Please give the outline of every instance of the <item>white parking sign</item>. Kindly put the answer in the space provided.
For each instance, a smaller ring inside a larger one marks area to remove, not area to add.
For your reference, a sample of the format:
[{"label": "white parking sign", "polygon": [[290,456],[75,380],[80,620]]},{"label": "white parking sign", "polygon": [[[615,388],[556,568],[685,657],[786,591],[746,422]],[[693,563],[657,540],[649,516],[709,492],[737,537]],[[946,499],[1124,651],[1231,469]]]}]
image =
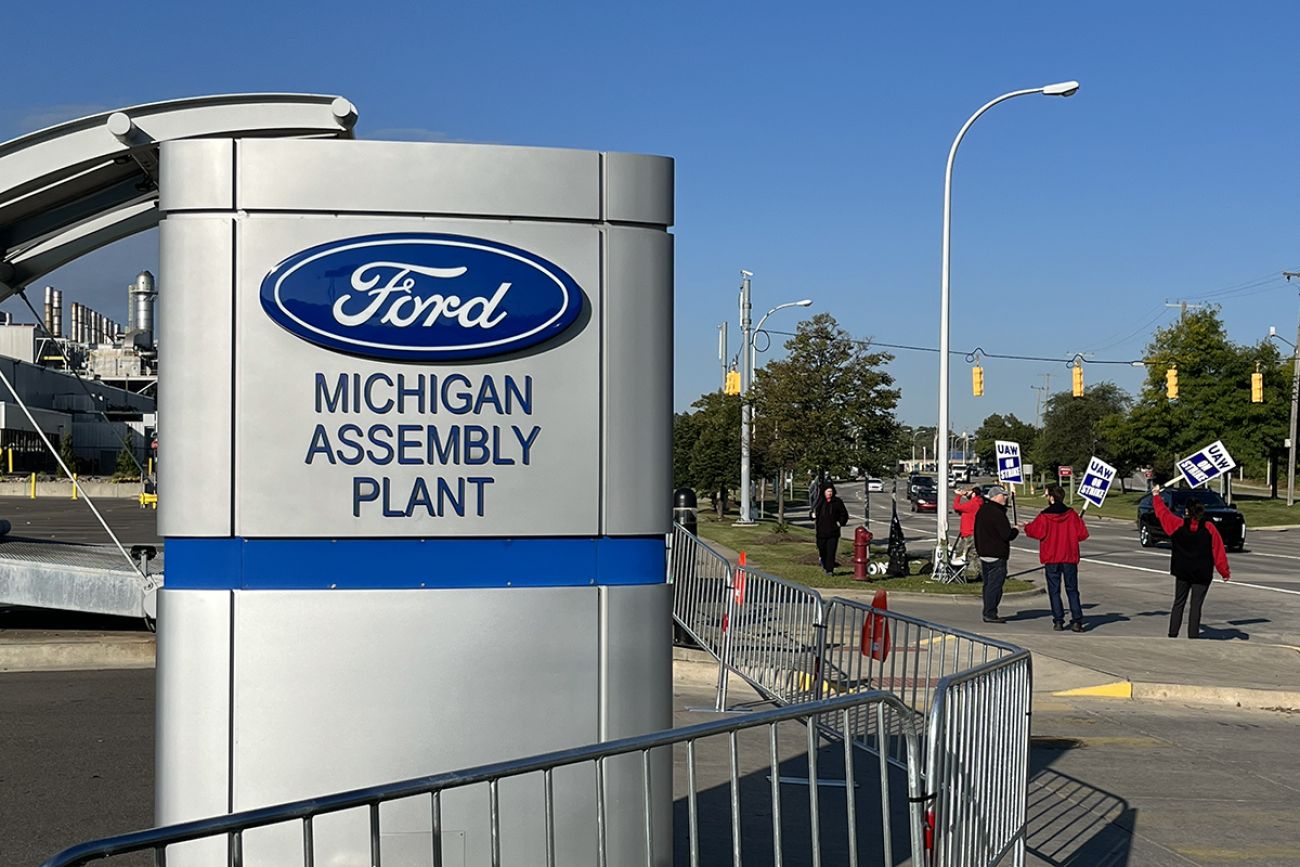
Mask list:
[{"label": "white parking sign", "polygon": [[997,462],[997,474],[1000,482],[1023,483],[1023,470],[1020,447],[1020,443],[1009,441],[995,441],[995,446]]}]

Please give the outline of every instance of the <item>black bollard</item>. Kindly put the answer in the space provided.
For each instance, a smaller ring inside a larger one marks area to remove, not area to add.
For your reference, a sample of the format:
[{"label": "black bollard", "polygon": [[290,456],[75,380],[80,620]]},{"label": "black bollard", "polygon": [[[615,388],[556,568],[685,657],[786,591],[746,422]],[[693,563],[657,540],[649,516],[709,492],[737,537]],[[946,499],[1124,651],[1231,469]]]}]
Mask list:
[{"label": "black bollard", "polygon": [[695,493],[692,489],[684,487],[677,489],[674,494],[673,522],[682,525],[691,535],[697,535],[697,498]]}]

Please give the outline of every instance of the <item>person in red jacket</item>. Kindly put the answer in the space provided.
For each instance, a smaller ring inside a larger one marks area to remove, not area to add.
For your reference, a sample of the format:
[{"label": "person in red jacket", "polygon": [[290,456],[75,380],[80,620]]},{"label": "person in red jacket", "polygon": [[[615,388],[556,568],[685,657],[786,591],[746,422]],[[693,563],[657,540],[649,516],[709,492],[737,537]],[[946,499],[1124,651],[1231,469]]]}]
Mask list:
[{"label": "person in red jacket", "polygon": [[973,485],[965,490],[956,490],[952,507],[960,515],[959,536],[953,550],[952,560],[959,560],[964,563],[968,562],[973,550],[973,539],[975,519],[976,514],[983,503],[983,499]]},{"label": "person in red jacket", "polygon": [[1060,596],[1060,586],[1063,580],[1071,617],[1071,631],[1084,632],[1083,616],[1078,588],[1079,543],[1089,538],[1088,529],[1079,514],[1064,504],[1065,491],[1058,485],[1049,485],[1046,490],[1049,506],[1024,527],[1026,536],[1040,541],[1040,561],[1044,566],[1054,631],[1065,630],[1064,612]]},{"label": "person in red jacket", "polygon": [[1156,484],[1152,489],[1151,497],[1154,510],[1164,532],[1169,536],[1172,550],[1170,571],[1175,579],[1175,592],[1170,618],[1169,637],[1176,638],[1181,627],[1184,607],[1190,594],[1191,605],[1188,617],[1187,638],[1192,639],[1200,638],[1200,622],[1203,602],[1216,569],[1226,583],[1231,577],[1224,542],[1213,524],[1204,518],[1204,504],[1194,499],[1188,502],[1184,519],[1174,515],[1165,503],[1161,493],[1162,487]]}]

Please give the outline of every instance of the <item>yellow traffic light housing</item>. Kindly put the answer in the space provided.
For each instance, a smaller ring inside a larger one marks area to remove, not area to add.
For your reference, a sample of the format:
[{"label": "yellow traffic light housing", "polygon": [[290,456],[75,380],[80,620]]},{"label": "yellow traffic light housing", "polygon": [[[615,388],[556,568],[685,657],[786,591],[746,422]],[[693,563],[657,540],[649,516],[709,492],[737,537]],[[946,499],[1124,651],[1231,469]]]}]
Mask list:
[{"label": "yellow traffic light housing", "polygon": [[1077,360],[1072,369],[1072,395],[1077,398],[1084,396],[1084,375],[1082,366]]},{"label": "yellow traffic light housing", "polygon": [[1178,400],[1178,376],[1176,366],[1172,366],[1167,369],[1166,376],[1166,393],[1169,400]]},{"label": "yellow traffic light housing", "polygon": [[725,395],[739,395],[741,392],[741,380],[740,373],[736,370],[731,370],[727,372],[724,389]]},{"label": "yellow traffic light housing", "polygon": [[1264,402],[1263,391],[1263,376],[1259,369],[1260,365],[1258,361],[1256,364],[1256,370],[1251,377],[1251,397],[1252,403],[1260,403]]},{"label": "yellow traffic light housing", "polygon": [[972,386],[973,396],[981,398],[984,394],[984,372],[981,366],[977,365],[972,368]]}]

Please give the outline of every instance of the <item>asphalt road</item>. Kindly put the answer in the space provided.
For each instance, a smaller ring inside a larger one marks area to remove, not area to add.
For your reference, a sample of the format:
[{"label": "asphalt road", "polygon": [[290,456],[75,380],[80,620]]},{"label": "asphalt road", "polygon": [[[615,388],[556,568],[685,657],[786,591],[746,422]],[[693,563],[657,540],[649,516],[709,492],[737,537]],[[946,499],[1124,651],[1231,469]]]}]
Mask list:
[{"label": "asphalt road", "polygon": [[[1229,583],[1215,582],[1208,597],[1202,622],[1212,637],[1259,640],[1300,646],[1300,530],[1254,530],[1248,533],[1246,551],[1229,554],[1232,579]],[[1083,543],[1079,582],[1088,617],[1094,624],[1123,623],[1124,635],[1157,636],[1167,633],[1167,613],[1173,589],[1168,570],[1170,552],[1167,542],[1148,549],[1138,544],[1135,522],[1087,517],[1091,538]],[[932,550],[936,537],[937,517],[934,513],[910,513],[905,495],[899,499],[899,516],[912,554]],[[1041,576],[1037,543],[1023,536],[1014,542],[1009,572],[1033,578]],[[892,502],[890,492],[871,494],[871,529],[878,539],[887,538]],[[863,484],[854,482],[836,485],[855,520],[862,519]],[[1016,506],[1021,527],[1046,504],[1040,498],[1024,498]],[[955,533],[959,516],[950,512],[950,532]],[[899,492],[905,491],[905,480],[899,479]],[[853,526],[851,521],[844,534],[851,537]]]},{"label": "asphalt road", "polygon": [[[1300,732],[1300,715],[1153,703],[1052,700],[1035,702],[1029,809],[1029,863],[1037,865],[1231,865],[1265,867],[1300,864],[1294,805],[1300,801],[1300,751],[1292,749]],[[154,682],[151,670],[0,674],[0,854],[0,865],[34,865],[66,846],[92,838],[147,827],[152,819]],[[699,723],[712,715],[686,711],[713,703],[708,678],[699,683],[679,679],[673,689],[676,725]],[[701,767],[726,764],[726,749],[701,756]],[[805,791],[791,787],[784,795],[793,802],[806,797]]]}]

